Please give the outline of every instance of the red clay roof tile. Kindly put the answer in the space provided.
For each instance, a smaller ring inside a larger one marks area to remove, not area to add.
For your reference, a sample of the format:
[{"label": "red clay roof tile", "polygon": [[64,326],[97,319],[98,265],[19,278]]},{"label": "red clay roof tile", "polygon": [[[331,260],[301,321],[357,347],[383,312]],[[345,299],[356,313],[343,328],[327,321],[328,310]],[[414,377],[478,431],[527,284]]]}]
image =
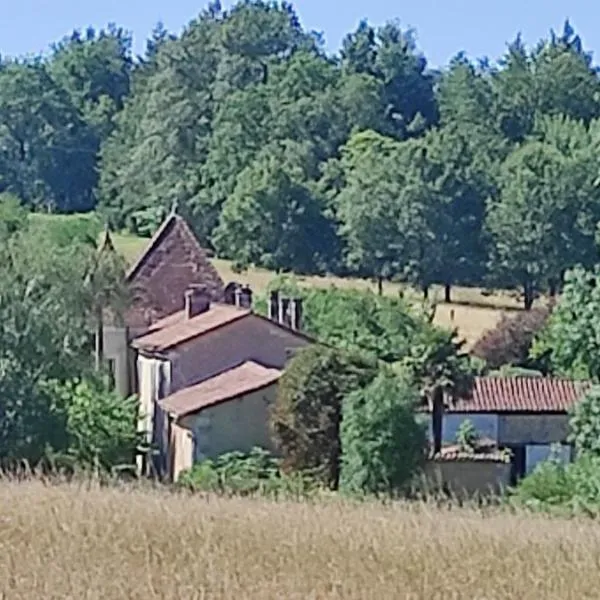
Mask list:
[{"label": "red clay roof tile", "polygon": [[208,333],[252,314],[251,310],[237,307],[231,305],[212,303],[207,311],[189,319],[186,316],[185,311],[179,311],[154,323],[146,334],[133,340],[132,347],[142,350],[161,352]]},{"label": "red clay roof tile", "polygon": [[163,399],[159,403],[164,410],[179,417],[194,413],[207,408],[265,388],[277,382],[283,372],[279,370],[265,367],[253,361],[246,361],[240,365],[217,375],[200,383],[181,390]]},{"label": "red clay roof tile", "polygon": [[589,382],[553,378],[531,377],[477,377],[475,381],[471,399],[462,399],[448,405],[447,412],[566,412],[582,397],[591,386]]}]

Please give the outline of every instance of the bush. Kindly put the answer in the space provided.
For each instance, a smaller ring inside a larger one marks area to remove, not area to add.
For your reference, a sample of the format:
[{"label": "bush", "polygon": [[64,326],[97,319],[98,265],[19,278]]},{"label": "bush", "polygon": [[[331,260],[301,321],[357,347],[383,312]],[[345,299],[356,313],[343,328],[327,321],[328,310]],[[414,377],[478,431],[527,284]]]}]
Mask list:
[{"label": "bush", "polygon": [[583,513],[597,515],[600,511],[600,461],[596,456],[579,456],[575,462],[565,465],[556,460],[552,459],[541,464],[527,477],[522,480],[512,494],[511,501],[515,504],[529,509],[574,514]]},{"label": "bush", "polygon": [[341,464],[340,489],[352,493],[382,493],[393,495],[401,491],[411,480],[423,463],[427,439],[425,429],[415,418],[415,408],[419,398],[419,392],[411,382],[390,372],[382,372],[365,389],[358,389],[347,396],[343,403],[341,430],[342,459]]},{"label": "bush", "polygon": [[235,452],[227,453],[214,460],[206,460],[196,464],[189,470],[181,474],[178,482],[180,486],[194,492],[202,491],[230,495],[265,495],[303,497],[311,494],[316,488],[312,479],[307,474],[297,473],[289,475],[281,472],[279,460],[270,455],[265,449],[255,448],[248,453]]},{"label": "bush", "polygon": [[56,402],[57,411],[64,414],[66,426],[66,454],[73,464],[82,467],[93,467],[109,471],[114,468],[133,464],[137,445],[140,438],[137,428],[138,420],[138,403],[135,397],[126,399],[116,392],[108,391],[101,382],[89,379],[71,381],[60,385],[51,384]]},{"label": "bush", "polygon": [[379,370],[376,363],[356,354],[314,345],[300,351],[290,362],[279,384],[278,394],[272,414],[272,428],[275,441],[283,457],[283,466],[286,471],[310,471],[325,485],[336,489],[339,478],[340,443],[339,435],[342,401],[351,391],[362,388],[373,380]]},{"label": "bush", "polygon": [[545,307],[539,307],[528,311],[519,312],[511,316],[503,315],[497,326],[484,334],[474,346],[472,352],[473,356],[484,359],[489,369],[497,369],[505,365],[509,365],[527,368],[536,368],[536,362],[530,358],[530,352],[535,337],[540,333],[547,323],[550,313],[549,309]]},{"label": "bush", "polygon": [[569,423],[570,431],[569,441],[573,443],[578,454],[588,454],[600,458],[600,387],[596,386],[591,389],[572,409],[571,416]]}]

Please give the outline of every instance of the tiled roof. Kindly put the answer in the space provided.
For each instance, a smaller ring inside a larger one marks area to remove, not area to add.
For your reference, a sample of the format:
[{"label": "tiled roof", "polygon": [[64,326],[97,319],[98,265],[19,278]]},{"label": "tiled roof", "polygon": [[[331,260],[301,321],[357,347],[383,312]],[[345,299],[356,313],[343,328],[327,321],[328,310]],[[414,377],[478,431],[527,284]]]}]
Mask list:
[{"label": "tiled roof", "polygon": [[193,339],[248,316],[253,313],[248,309],[243,309],[232,305],[212,303],[207,311],[189,319],[186,316],[185,310],[179,311],[154,323],[146,334],[133,340],[132,345],[135,348],[150,351],[161,352]]},{"label": "tiled roof", "polygon": [[246,361],[240,365],[193,386],[181,390],[163,399],[159,403],[164,410],[171,414],[181,417],[227,401],[265,388],[275,383],[283,373],[279,370],[265,367],[253,361]]},{"label": "tiled roof", "polygon": [[550,378],[530,377],[476,377],[471,399],[462,399],[448,405],[447,412],[566,412],[581,398],[590,387],[589,382]]},{"label": "tiled roof", "polygon": [[459,444],[451,444],[443,446],[440,453],[436,455],[430,456],[430,460],[439,461],[467,461],[500,462],[505,463],[510,462],[510,452],[498,448],[495,441],[487,438],[482,438],[476,441],[472,449],[466,449]]},{"label": "tiled roof", "polygon": [[203,284],[214,301],[222,301],[225,284],[210,261],[208,256],[183,218],[172,212],[165,220],[150,241],[145,251],[127,272],[127,281],[131,291],[132,305],[126,317],[127,324],[134,329],[146,327],[155,321],[183,308],[185,291],[191,284]]}]

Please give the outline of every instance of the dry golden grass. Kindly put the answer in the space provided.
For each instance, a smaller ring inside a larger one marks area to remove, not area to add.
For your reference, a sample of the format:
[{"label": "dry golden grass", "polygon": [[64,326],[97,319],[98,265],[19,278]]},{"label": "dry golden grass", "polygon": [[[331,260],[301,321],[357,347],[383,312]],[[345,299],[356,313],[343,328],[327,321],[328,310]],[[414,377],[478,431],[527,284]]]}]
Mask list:
[{"label": "dry golden grass", "polygon": [[210,499],[139,490],[91,489],[66,485],[47,487],[38,482],[0,484],[0,598],[12,599],[212,599],[367,599],[539,600],[597,599],[600,586],[600,526],[590,521],[561,521],[532,516],[489,513],[466,509],[445,510],[422,506],[351,505],[333,501],[320,504],[278,503],[246,499]]}]

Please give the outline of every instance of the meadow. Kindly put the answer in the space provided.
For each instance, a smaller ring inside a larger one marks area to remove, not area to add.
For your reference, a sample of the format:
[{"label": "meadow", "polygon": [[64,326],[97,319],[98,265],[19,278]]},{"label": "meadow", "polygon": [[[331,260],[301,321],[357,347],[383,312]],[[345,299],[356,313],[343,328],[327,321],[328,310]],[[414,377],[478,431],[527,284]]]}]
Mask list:
[{"label": "meadow", "polygon": [[22,483],[0,482],[0,598],[15,600],[36,598],[67,599],[246,599],[443,600],[579,600],[597,598],[600,584],[600,525],[590,521],[549,519],[538,515],[513,514],[497,509],[439,508],[423,504],[350,503],[332,499],[318,503],[272,502],[256,499],[194,497],[157,490],[100,488],[91,486],[49,485],[32,481]]},{"label": "meadow", "polygon": [[[482,289],[456,286],[452,291],[453,303],[442,302],[443,292],[442,287],[433,287],[430,294],[430,300],[436,303],[435,322],[441,326],[455,328],[470,346],[486,331],[493,328],[499,320],[503,312],[519,310],[521,305],[516,295],[505,291],[487,291]],[[214,258],[212,261],[224,281],[238,281],[250,285],[254,291],[260,293],[265,291],[275,274],[265,269],[251,268],[241,274],[233,271],[230,261]],[[376,284],[372,281],[354,278],[307,276],[297,278],[301,285],[309,287],[327,287],[332,286],[376,291]],[[130,265],[142,254],[149,240],[128,234],[114,234],[113,239],[116,248],[125,258]],[[401,290],[406,294],[412,294],[418,302],[420,296],[400,284],[387,282],[384,286],[384,294],[397,295]]]},{"label": "meadow", "polygon": [[[502,290],[486,290],[481,288],[456,286],[452,290],[452,303],[443,302],[443,288],[433,286],[430,292],[430,301],[436,304],[435,322],[442,327],[456,328],[470,347],[484,332],[494,327],[500,319],[503,312],[519,310],[523,307],[516,293]],[[250,268],[241,274],[235,272],[230,261],[213,257],[212,261],[225,283],[237,281],[249,284],[256,293],[263,293],[276,274],[271,271],[259,268]],[[374,281],[362,279],[331,276],[301,276],[296,278],[300,285],[311,287],[329,287],[350,288],[376,291],[376,285]],[[127,264],[132,264],[144,251],[150,239],[120,232],[111,234],[116,249],[124,258]],[[37,226],[44,226],[61,221],[83,219],[96,219],[94,213],[70,215],[51,215],[35,212],[32,216]],[[385,283],[383,292],[388,295],[396,295],[401,291],[408,297],[418,302],[422,301],[421,296],[406,286],[398,283]],[[96,226],[101,227],[97,221]]]}]

